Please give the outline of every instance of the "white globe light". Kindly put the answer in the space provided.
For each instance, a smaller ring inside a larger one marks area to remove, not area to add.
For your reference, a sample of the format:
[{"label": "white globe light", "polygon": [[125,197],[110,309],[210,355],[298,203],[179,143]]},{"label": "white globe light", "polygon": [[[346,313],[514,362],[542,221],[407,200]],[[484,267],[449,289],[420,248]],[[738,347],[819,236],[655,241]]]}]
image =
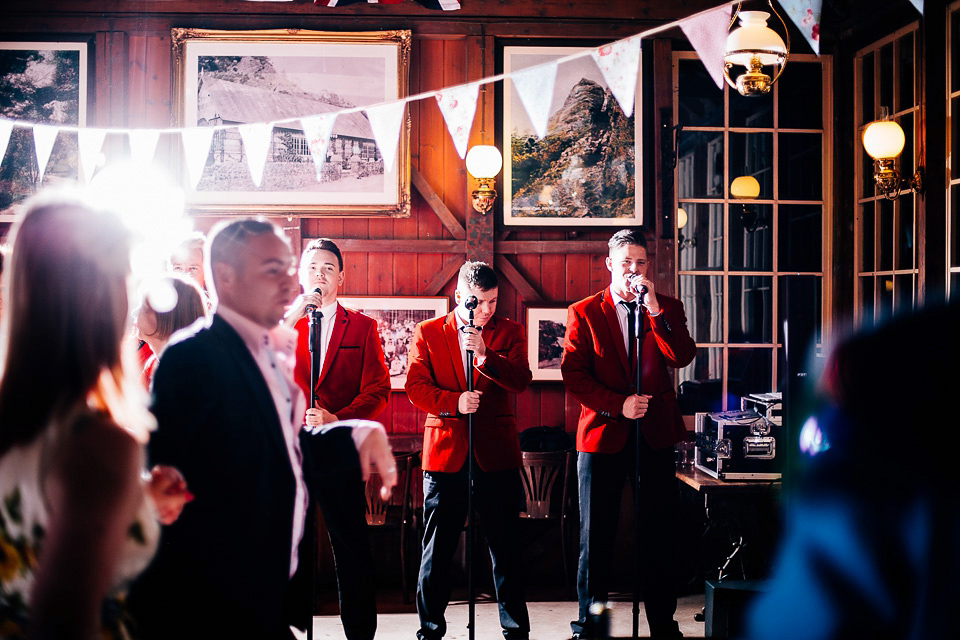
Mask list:
[{"label": "white globe light", "polygon": [[862,141],[866,151],[873,159],[886,159],[898,157],[904,148],[905,142],[905,136],[903,130],[895,121],[889,120],[871,122],[863,132]]},{"label": "white globe light", "polygon": [[495,146],[489,145],[478,145],[471,148],[468,152],[466,158],[466,166],[469,173],[475,178],[479,179],[483,178],[488,179],[492,179],[498,175],[502,167],[502,156],[499,150]]}]

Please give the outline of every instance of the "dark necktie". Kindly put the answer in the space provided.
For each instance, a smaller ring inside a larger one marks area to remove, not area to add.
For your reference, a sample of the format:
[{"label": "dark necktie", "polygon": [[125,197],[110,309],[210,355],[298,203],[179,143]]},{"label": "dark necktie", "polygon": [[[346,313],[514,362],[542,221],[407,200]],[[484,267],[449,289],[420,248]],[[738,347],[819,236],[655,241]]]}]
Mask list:
[{"label": "dark necktie", "polygon": [[621,301],[627,310],[627,320],[628,330],[627,334],[628,352],[628,362],[632,372],[634,369],[636,358],[636,315],[637,305],[636,301]]}]

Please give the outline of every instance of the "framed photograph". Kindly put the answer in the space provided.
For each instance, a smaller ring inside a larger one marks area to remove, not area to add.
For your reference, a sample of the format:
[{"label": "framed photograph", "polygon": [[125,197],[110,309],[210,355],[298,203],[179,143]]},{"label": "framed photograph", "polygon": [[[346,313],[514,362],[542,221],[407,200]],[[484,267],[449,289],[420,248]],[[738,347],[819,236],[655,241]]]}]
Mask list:
[{"label": "framed photograph", "polygon": [[533,375],[533,381],[562,381],[560,366],[563,350],[563,346],[567,317],[567,306],[555,305],[546,307],[534,306],[526,307],[526,326],[528,346],[528,362]]},{"label": "framed photograph", "polygon": [[[0,118],[42,124],[77,127],[86,126],[88,75],[88,42],[0,42]],[[40,176],[32,128],[16,126],[12,130],[5,157],[0,159],[0,215],[14,213],[18,203],[35,193],[39,187]],[[74,182],[78,177],[77,135],[59,134],[53,148],[42,180],[47,185],[65,181]]]},{"label": "framed photograph", "polygon": [[[410,216],[409,116],[405,117],[393,169],[387,170],[365,111],[358,110],[336,116],[319,178],[300,118],[394,101],[407,95],[411,32],[407,30],[367,32],[324,32],[300,30],[225,31],[173,28],[176,112],[181,127],[217,126],[203,173],[196,188],[184,179],[188,201],[192,209],[221,213],[254,211],[306,215]],[[275,122],[260,185],[256,186],[249,172],[244,145],[236,125]]]},{"label": "framed photograph", "polygon": [[342,306],[359,311],[377,320],[380,338],[391,380],[391,390],[403,390],[406,379],[409,349],[413,338],[415,325],[419,322],[448,314],[449,307],[449,297],[385,297],[363,296],[342,296],[337,298]]},{"label": "framed photograph", "polygon": [[[626,117],[610,91],[600,70],[589,55],[558,64],[547,132],[543,139],[538,139],[512,82],[503,82],[503,121],[502,126],[504,213],[504,225],[553,226],[632,226],[642,224],[641,170],[640,83],[639,73],[634,115]],[[557,60],[587,50],[581,47],[527,46],[504,46],[503,51],[503,70],[505,74]]]}]

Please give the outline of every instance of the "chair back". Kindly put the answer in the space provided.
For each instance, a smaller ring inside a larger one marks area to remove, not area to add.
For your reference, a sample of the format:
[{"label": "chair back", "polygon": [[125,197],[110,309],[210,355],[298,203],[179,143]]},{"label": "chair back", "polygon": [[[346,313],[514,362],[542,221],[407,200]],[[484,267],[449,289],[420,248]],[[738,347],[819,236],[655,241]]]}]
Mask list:
[{"label": "chair back", "polygon": [[397,469],[398,481],[389,500],[384,501],[380,494],[382,483],[378,472],[372,471],[365,485],[366,503],[366,518],[369,526],[382,526],[388,524],[388,513],[390,505],[396,505],[400,510],[399,522],[405,524],[409,522],[413,506],[411,490],[413,471],[419,463],[420,452],[403,452],[394,454]]},{"label": "chair back", "polygon": [[523,518],[540,519],[553,519],[562,518],[565,514],[565,506],[568,498],[567,491],[570,451],[556,451],[540,452],[522,451],[522,460],[521,475],[526,501],[526,510],[519,515]]}]

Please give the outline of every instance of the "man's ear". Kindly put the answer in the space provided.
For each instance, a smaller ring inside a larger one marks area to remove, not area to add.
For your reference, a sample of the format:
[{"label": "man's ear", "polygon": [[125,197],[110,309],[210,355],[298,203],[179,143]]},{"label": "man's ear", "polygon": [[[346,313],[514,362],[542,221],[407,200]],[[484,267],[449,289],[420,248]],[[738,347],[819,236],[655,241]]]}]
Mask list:
[{"label": "man's ear", "polygon": [[612,261],[611,259],[608,255],[605,259],[605,264],[607,269],[612,273]]},{"label": "man's ear", "polygon": [[462,296],[461,297],[461,292],[457,289],[456,289],[454,294],[455,302],[458,306],[460,304]]},{"label": "man's ear", "polygon": [[214,279],[215,288],[221,297],[224,292],[229,293],[233,291],[237,278],[237,272],[235,267],[225,262],[219,262],[211,265]]}]

